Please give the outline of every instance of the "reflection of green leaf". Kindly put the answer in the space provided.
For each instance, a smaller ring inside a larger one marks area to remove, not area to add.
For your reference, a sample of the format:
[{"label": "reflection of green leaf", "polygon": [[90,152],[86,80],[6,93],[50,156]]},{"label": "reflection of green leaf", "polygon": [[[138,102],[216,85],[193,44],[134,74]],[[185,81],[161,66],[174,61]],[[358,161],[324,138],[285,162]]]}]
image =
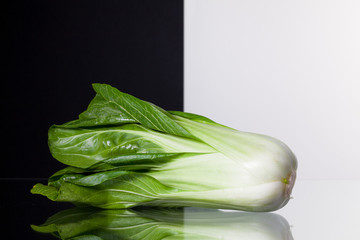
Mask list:
[{"label": "reflection of green leaf", "polygon": [[51,233],[64,239],[72,239],[78,237],[74,239],[145,239],[163,239],[169,236],[179,234],[180,230],[179,226],[171,226],[174,224],[163,222],[159,222],[150,218],[139,215],[136,212],[128,210],[100,210],[93,208],[75,208],[60,212],[51,217],[43,225],[37,226],[32,224],[32,228],[36,231],[46,233]]},{"label": "reflection of green leaf", "polygon": [[81,239],[85,240],[95,239],[108,240],[113,239],[136,240],[157,240],[164,239],[168,240],[187,239],[199,240],[234,239],[291,240],[292,238],[288,223],[284,218],[276,214],[265,213],[224,212],[217,210],[191,208],[166,209],[156,208],[143,208],[132,210],[102,210],[94,208],[73,208],[58,213],[49,218],[43,225],[31,225],[35,231],[45,233],[50,233],[62,239]]}]

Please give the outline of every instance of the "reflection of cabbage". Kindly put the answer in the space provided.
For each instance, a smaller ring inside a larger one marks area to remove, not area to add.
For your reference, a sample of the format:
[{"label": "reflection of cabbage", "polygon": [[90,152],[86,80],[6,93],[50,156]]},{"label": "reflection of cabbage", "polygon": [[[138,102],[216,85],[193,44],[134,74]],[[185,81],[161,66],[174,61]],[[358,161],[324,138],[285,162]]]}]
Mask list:
[{"label": "reflection of cabbage", "polygon": [[165,240],[216,239],[277,240],[288,240],[293,239],[290,230],[289,225],[285,219],[279,215],[271,213],[227,212],[216,210],[191,208],[179,209],[160,209],[146,208],[135,210],[103,210],[92,208],[74,208],[57,213],[50,218],[42,225],[38,226],[32,225],[32,228],[36,231],[46,233],[50,233],[62,239],[101,240],[114,239],[137,240],[150,240],[167,239]]}]

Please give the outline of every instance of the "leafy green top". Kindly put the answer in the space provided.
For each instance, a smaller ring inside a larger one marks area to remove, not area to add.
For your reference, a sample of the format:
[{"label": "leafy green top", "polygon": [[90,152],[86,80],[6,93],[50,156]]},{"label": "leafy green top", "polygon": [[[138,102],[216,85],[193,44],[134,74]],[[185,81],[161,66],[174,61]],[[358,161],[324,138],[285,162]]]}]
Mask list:
[{"label": "leafy green top", "polygon": [[194,138],[191,134],[173,119],[169,113],[159,107],[130,95],[122,92],[110,85],[95,83],[93,87],[97,94],[89,105],[87,110],[79,115],[79,119],[60,125],[63,127],[77,128],[82,127],[88,127],[112,125],[120,125],[130,123],[138,123],[150,129],[174,135],[190,138]]}]

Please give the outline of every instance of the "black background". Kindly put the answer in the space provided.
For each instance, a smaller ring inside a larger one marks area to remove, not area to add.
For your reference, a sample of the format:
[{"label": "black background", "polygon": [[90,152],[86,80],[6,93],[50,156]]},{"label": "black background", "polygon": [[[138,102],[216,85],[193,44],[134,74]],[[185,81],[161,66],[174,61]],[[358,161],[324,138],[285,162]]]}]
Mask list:
[{"label": "black background", "polygon": [[2,53],[1,76],[6,79],[6,84],[2,86],[2,112],[3,130],[6,130],[7,136],[2,135],[6,144],[1,166],[1,178],[46,178],[64,166],[51,157],[47,144],[47,130],[51,124],[60,124],[76,118],[80,112],[84,111],[94,94],[90,84],[96,82],[110,84],[122,91],[156,104],[167,110],[183,110],[183,0],[155,0],[59,1],[29,0],[31,1],[10,1],[2,3],[1,12],[3,26],[2,31],[6,37],[2,41]]}]

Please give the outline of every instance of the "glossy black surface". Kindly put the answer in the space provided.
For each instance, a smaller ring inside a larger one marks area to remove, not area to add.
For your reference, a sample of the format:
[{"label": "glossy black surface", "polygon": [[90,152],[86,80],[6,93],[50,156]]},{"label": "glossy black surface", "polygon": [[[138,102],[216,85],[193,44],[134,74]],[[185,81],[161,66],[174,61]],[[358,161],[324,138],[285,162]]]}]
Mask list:
[{"label": "glossy black surface", "polygon": [[46,179],[0,179],[0,187],[2,191],[0,200],[1,216],[3,216],[2,232],[2,236],[7,236],[13,239],[25,239],[29,240],[36,239],[40,240],[43,239],[58,239],[46,234],[42,234],[35,232],[31,229],[30,224],[42,224],[48,217],[61,210],[73,207],[73,205],[69,203],[63,203],[53,202],[39,195],[34,195],[30,193],[30,190],[36,182],[46,183]]}]

